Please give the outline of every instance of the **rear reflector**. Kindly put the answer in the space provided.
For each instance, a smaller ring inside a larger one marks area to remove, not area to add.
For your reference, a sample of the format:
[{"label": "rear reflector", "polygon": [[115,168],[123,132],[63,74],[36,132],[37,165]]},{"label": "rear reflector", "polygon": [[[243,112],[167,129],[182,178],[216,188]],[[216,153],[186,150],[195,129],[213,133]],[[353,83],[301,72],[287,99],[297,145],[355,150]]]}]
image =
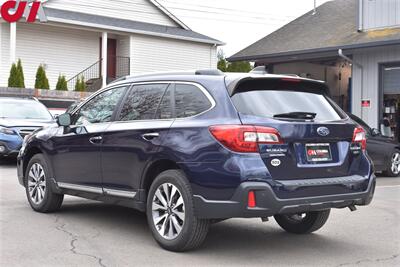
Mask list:
[{"label": "rear reflector", "polygon": [[222,144],[229,149],[236,152],[249,153],[258,153],[258,144],[282,144],[283,142],[279,133],[276,129],[268,127],[257,126],[247,125],[216,125],[209,128],[210,133]]},{"label": "rear reflector", "polygon": [[354,129],[353,138],[352,142],[355,143],[359,143],[363,151],[367,150],[366,149],[366,134],[363,128],[362,127],[358,127]]},{"label": "rear reflector", "polygon": [[248,194],[248,206],[249,208],[253,208],[256,207],[256,203],[255,192],[253,191],[249,191]]}]

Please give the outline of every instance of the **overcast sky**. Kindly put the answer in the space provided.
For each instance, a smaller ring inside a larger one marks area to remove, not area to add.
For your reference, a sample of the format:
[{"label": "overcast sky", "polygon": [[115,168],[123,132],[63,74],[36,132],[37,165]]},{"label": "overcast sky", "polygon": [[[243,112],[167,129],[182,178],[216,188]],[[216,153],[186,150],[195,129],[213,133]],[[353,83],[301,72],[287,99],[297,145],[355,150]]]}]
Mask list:
[{"label": "overcast sky", "polygon": [[[220,40],[226,43],[222,48],[226,56],[228,57],[272,32],[294,19],[313,9],[314,4],[314,0],[204,0],[200,1],[196,0],[157,0],[193,30]],[[320,5],[330,0],[317,0],[317,5]]]}]

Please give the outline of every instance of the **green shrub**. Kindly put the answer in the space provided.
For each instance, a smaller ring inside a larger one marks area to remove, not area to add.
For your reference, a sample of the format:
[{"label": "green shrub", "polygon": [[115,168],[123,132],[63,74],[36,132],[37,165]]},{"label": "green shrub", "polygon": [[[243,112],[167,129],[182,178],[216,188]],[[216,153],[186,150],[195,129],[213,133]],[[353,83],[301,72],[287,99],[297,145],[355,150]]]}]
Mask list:
[{"label": "green shrub", "polygon": [[56,86],[56,90],[65,91],[69,90],[68,89],[67,81],[65,75],[61,75],[61,73],[58,78],[58,80]]},{"label": "green shrub", "polygon": [[21,88],[25,88],[24,75],[21,59],[18,59],[17,66],[18,75],[19,87]]},{"label": "green shrub", "polygon": [[223,72],[244,72],[246,73],[251,71],[253,67],[252,67],[251,63],[246,61],[230,62],[227,61],[222,50],[218,50],[218,61],[217,68]]},{"label": "green shrub", "polygon": [[19,83],[18,80],[18,72],[17,67],[15,63],[13,63],[10,70],[10,74],[8,80],[8,87],[18,87]]},{"label": "green shrub", "polygon": [[20,61],[19,59],[17,64],[13,63],[10,70],[10,74],[8,80],[8,87],[23,88],[25,88],[24,80],[24,76],[22,68],[21,59]]},{"label": "green shrub", "polygon": [[242,72],[246,73],[251,71],[252,69],[252,67],[250,63],[246,61],[240,61],[236,62],[228,63],[227,72]]},{"label": "green shrub", "polygon": [[80,78],[79,76],[75,85],[75,91],[81,92],[85,92],[86,90],[86,84],[84,80],[84,76],[80,76]]},{"label": "green shrub", "polygon": [[41,63],[38,68],[36,73],[35,86],[36,89],[49,89],[49,82],[43,65]]}]

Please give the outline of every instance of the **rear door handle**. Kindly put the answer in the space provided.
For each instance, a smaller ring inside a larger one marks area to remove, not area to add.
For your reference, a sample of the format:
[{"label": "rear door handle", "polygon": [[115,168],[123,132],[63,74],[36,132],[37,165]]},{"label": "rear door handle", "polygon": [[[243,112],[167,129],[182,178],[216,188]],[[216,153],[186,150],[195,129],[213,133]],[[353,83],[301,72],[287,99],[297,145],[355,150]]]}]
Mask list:
[{"label": "rear door handle", "polygon": [[145,141],[150,141],[155,138],[158,138],[160,136],[159,133],[153,132],[155,133],[147,133],[142,135],[143,139],[147,140]]},{"label": "rear door handle", "polygon": [[102,136],[96,136],[89,138],[89,142],[93,144],[97,144],[101,143],[102,139]]}]

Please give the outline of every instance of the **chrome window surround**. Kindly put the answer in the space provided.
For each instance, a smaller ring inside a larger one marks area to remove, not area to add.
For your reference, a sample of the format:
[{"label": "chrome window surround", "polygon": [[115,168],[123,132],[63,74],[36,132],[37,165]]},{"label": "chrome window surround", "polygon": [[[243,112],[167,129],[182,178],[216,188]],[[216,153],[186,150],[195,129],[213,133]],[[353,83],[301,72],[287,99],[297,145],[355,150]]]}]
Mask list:
[{"label": "chrome window surround", "polygon": [[92,95],[87,99],[76,107],[71,114],[75,114],[78,110],[92,99],[98,95],[108,90],[109,90],[126,86],[128,87],[127,91],[128,90],[135,86],[139,85],[158,84],[181,84],[192,85],[200,89],[210,102],[212,107],[198,114],[191,116],[182,118],[160,119],[142,120],[120,121],[116,120],[110,122],[115,122],[124,123],[128,122],[153,121],[176,120],[183,120],[193,118],[201,115],[212,110],[216,106],[216,102],[206,88],[200,84],[195,82],[175,81],[152,81],[150,82],[145,82],[129,83],[129,82],[112,86],[107,88],[105,88]]}]

